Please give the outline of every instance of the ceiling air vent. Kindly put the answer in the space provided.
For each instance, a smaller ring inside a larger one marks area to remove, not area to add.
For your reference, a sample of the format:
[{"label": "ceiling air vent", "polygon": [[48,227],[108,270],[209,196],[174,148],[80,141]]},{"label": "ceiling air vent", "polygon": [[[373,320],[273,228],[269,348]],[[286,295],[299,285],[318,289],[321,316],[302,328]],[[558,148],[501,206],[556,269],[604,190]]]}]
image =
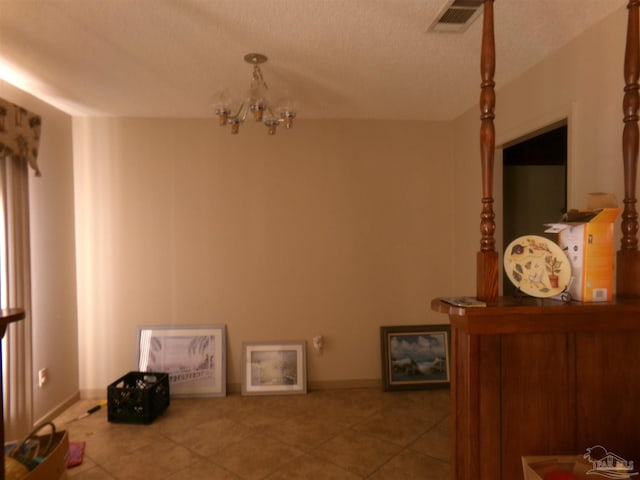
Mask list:
[{"label": "ceiling air vent", "polygon": [[449,0],[445,6],[440,12],[427,31],[434,32],[460,33],[465,31],[475,20],[481,13],[484,0]]}]

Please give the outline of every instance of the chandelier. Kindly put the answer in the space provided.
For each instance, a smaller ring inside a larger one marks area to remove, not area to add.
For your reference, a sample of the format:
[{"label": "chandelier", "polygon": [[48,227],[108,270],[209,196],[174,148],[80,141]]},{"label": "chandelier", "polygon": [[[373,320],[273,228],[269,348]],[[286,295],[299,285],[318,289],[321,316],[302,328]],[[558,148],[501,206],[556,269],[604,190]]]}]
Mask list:
[{"label": "chandelier", "polygon": [[287,130],[293,127],[293,121],[296,116],[294,101],[289,96],[285,96],[272,103],[269,94],[267,85],[264,79],[260,66],[268,60],[265,55],[257,53],[251,53],[244,56],[244,60],[253,66],[252,80],[246,96],[237,109],[233,109],[234,101],[226,88],[214,97],[213,106],[218,117],[220,126],[231,126],[231,134],[238,134],[240,126],[250,112],[256,122],[261,122],[267,127],[268,135],[275,135],[278,125],[283,124]]}]

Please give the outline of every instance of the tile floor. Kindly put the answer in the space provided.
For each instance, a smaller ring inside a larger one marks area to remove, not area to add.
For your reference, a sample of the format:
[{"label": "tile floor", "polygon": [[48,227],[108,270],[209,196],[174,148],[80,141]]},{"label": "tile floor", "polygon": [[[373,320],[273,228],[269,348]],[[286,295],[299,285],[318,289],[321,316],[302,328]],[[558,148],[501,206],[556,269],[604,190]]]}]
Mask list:
[{"label": "tile floor", "polygon": [[83,464],[68,470],[69,480],[199,480],[287,480],[302,479],[325,480],[419,480],[448,480],[450,476],[449,449],[449,390],[429,390],[405,392],[381,392],[377,388],[311,392],[305,395],[275,396],[243,396],[235,394],[222,398],[173,399],[167,411],[150,425],[108,423],[106,406],[87,418],[70,423],[66,422],[95,405],[94,401],[82,400],[54,420],[58,428],[68,430],[70,441],[86,441]]}]

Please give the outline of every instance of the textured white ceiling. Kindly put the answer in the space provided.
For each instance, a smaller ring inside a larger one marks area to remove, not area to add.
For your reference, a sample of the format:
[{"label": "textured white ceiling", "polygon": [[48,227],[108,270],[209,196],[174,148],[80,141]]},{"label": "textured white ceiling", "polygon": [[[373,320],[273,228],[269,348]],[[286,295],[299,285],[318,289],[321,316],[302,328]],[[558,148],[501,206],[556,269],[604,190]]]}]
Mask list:
[{"label": "textured white ceiling", "polygon": [[[345,118],[450,120],[478,103],[480,81],[479,56],[482,16],[463,34],[426,33],[429,27],[448,0],[0,0],[0,77],[71,114],[158,117],[207,117],[213,114],[209,104],[214,92],[225,86],[241,94],[247,89],[252,68],[242,60],[247,52],[265,53],[270,59],[262,70],[271,90],[287,91],[300,102],[299,118]],[[496,79],[498,86],[515,78],[550,53],[608,15],[627,4],[627,0],[495,0],[497,62]]]}]

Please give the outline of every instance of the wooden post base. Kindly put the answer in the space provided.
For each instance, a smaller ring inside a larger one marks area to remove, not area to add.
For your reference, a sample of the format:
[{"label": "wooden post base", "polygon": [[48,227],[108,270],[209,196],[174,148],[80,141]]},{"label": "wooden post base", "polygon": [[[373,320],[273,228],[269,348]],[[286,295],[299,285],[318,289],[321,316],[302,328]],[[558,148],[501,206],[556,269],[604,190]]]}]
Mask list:
[{"label": "wooden post base", "polygon": [[616,283],[616,296],[620,298],[640,298],[640,251],[634,250],[621,250],[617,252]]},{"label": "wooden post base", "polygon": [[477,255],[477,298],[491,304],[497,300],[499,292],[499,268],[498,255],[496,251],[484,252],[480,251]]}]

